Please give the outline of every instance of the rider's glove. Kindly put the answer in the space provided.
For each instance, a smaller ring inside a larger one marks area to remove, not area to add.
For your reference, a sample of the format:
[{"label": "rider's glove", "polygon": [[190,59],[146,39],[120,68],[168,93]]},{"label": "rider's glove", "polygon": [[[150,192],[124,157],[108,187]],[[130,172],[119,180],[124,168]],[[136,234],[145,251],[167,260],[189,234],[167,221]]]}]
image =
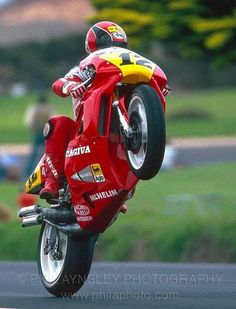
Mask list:
[{"label": "rider's glove", "polygon": [[83,84],[77,82],[71,81],[69,81],[65,83],[63,87],[63,93],[68,94],[75,98],[79,98],[82,97],[87,90],[86,86]]},{"label": "rider's glove", "polygon": [[162,94],[165,96],[169,95],[170,93],[170,89],[168,85],[166,85],[162,90]]},{"label": "rider's glove", "polygon": [[68,87],[68,91],[72,97],[76,98],[80,98],[81,97],[86,93],[87,89],[85,85],[75,82],[72,83],[74,84],[72,84]]}]

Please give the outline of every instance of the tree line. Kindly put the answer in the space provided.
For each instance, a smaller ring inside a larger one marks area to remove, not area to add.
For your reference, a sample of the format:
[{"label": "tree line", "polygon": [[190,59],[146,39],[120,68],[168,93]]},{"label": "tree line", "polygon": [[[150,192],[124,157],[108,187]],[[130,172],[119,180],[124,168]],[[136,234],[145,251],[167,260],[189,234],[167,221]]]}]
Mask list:
[{"label": "tree line", "polygon": [[207,59],[216,67],[221,67],[236,62],[236,0],[151,0],[121,0],[117,1],[103,0],[92,0],[93,5],[97,8],[97,14],[91,18],[91,22],[99,20],[114,20],[121,24],[125,29],[128,34],[131,48],[146,49],[150,48],[151,44],[156,41],[163,42],[169,51],[185,58]]},{"label": "tree line", "polygon": [[[148,52],[155,42],[159,42],[170,55],[187,59],[205,59],[218,69],[236,63],[236,0],[138,0],[121,0],[117,1],[103,0],[90,0],[96,9],[96,14],[90,18],[89,23],[93,23],[102,20],[112,20],[122,25],[128,36],[130,48],[146,54],[148,58]],[[85,33],[46,42],[21,44],[23,45],[0,48],[0,86],[4,87],[10,83],[22,81],[28,84],[30,88],[35,89],[48,88],[55,79],[64,74],[74,65],[75,65],[85,56],[84,45]]]},{"label": "tree line", "polygon": [[20,45],[0,48],[0,84],[3,87],[7,87],[10,83],[19,82],[25,82],[32,90],[38,90],[48,88],[54,80],[66,73],[70,68],[79,63],[79,62],[85,54],[84,45],[84,35],[80,34],[81,35],[72,36],[55,40],[51,40],[47,42],[31,42]]}]

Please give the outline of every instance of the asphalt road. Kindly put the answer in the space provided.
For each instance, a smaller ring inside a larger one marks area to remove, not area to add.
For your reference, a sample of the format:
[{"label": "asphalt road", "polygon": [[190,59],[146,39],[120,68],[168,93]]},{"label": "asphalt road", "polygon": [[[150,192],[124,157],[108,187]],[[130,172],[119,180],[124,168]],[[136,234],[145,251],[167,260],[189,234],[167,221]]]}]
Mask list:
[{"label": "asphalt road", "polygon": [[[175,138],[172,140],[168,141],[168,144],[163,165],[167,164],[166,168],[169,168],[169,166],[189,166],[220,163],[225,162],[235,162],[236,158],[236,137],[197,137],[193,138]],[[30,149],[30,145],[24,144],[14,144],[12,145],[0,145],[0,152],[13,155],[19,160],[19,164],[22,168],[25,166],[27,157],[29,154]],[[39,160],[41,156],[37,159]]]},{"label": "asphalt road", "polygon": [[175,156],[174,160],[176,166],[188,166],[220,163],[225,162],[235,162],[236,158],[236,137],[221,137],[201,138],[196,138],[177,138],[170,142],[172,146],[175,150]]},{"label": "asphalt road", "polygon": [[236,308],[236,265],[212,264],[184,264],[162,263],[94,263],[87,281],[83,288],[71,299],[58,299],[50,295],[41,284],[37,272],[36,263],[30,262],[2,262],[0,265],[0,308],[30,308],[34,309],[43,308],[57,309],[76,308],[106,309],[119,308],[134,308],[138,309],[155,308],[187,309],[198,308],[216,309],[221,308],[227,309]]}]

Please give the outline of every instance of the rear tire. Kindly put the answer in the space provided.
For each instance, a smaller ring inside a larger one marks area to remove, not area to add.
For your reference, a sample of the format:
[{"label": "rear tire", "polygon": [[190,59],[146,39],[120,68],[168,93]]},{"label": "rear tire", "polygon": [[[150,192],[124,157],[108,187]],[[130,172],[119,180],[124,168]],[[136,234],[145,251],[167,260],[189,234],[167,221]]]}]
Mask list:
[{"label": "rear tire", "polygon": [[150,85],[139,85],[133,90],[128,103],[128,111],[130,124],[134,132],[133,136],[129,138],[126,144],[128,146],[126,150],[128,162],[131,169],[137,178],[145,180],[153,178],[159,172],[163,160],[165,149],[166,140],[165,123],[163,108],[159,97],[155,90]]},{"label": "rear tire", "polygon": [[38,245],[38,259],[37,259],[40,278],[44,286],[48,292],[58,297],[64,297],[66,298],[71,296],[81,288],[86,280],[89,273],[93,257],[94,245],[99,235],[95,235],[91,237],[85,237],[81,238],[69,237],[48,224],[43,224],[40,233]]}]

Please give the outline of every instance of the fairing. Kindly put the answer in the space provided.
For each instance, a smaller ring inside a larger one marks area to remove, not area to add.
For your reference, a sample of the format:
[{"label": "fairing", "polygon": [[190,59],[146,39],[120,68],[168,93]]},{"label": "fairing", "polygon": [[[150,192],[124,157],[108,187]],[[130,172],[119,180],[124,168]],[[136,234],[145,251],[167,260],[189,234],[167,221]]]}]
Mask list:
[{"label": "fairing", "polygon": [[[88,66],[93,66],[96,74],[92,84],[82,101],[83,110],[75,121],[78,123],[77,133],[83,122],[83,130],[69,143],[66,153],[65,164],[65,173],[69,186],[73,205],[78,223],[84,229],[99,232],[103,232],[112,221],[124,203],[129,197],[134,190],[138,180],[130,170],[127,161],[124,146],[119,133],[118,124],[116,124],[114,113],[112,106],[115,96],[115,88],[118,83],[122,83],[127,88],[136,84],[143,83],[148,83],[156,90],[161,99],[163,106],[165,110],[165,100],[161,92],[167,81],[164,73],[156,64],[145,58],[129,50],[121,48],[108,48],[93,53],[80,63],[81,68]],[[125,100],[123,96],[120,100],[122,109],[126,117],[128,117],[125,105]],[[43,180],[41,176],[39,177],[40,172],[36,172],[38,179]],[[28,179],[28,192],[30,192],[29,183]],[[36,182],[33,186],[35,191],[36,186]],[[38,167],[38,171],[43,170]],[[40,162],[42,167],[43,161]]]}]

